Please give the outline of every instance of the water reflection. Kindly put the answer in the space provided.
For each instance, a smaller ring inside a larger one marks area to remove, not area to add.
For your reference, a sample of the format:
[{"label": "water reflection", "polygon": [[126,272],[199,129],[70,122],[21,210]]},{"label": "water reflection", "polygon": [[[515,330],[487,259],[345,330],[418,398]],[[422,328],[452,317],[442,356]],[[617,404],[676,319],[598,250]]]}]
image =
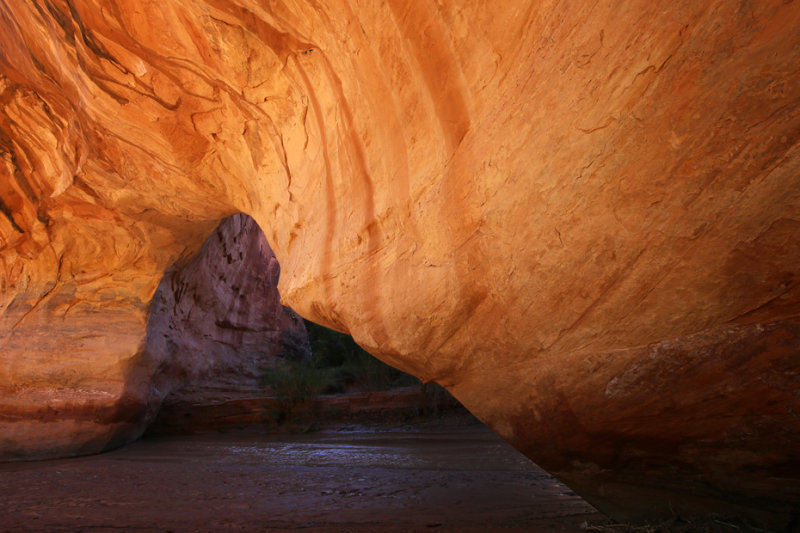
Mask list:
[{"label": "water reflection", "polygon": [[200,437],[186,441],[185,446],[195,454],[214,453],[220,457],[229,457],[226,461],[277,465],[333,466],[384,467],[416,469],[471,470],[486,470],[531,471],[538,470],[528,459],[516,452],[506,443],[496,440],[490,432],[472,430],[461,434],[443,433],[362,432],[323,432],[306,435],[249,437],[246,441],[234,438],[216,437],[210,442]]},{"label": "water reflection", "polygon": [[123,449],[96,456],[64,460],[0,465],[0,529],[15,531],[177,531],[282,531],[295,530],[399,533],[428,530],[428,524],[439,524],[437,531],[526,533],[576,529],[583,520],[600,518],[596,511],[489,431],[471,430],[442,433],[415,431],[343,432],[290,435],[240,433],[148,438]]}]

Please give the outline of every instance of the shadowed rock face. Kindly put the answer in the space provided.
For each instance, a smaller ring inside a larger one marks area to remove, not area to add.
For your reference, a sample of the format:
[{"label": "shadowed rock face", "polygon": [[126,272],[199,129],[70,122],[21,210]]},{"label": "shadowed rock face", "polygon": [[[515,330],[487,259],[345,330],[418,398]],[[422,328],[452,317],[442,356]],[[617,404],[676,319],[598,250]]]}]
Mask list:
[{"label": "shadowed rock face", "polygon": [[189,397],[197,403],[219,394],[261,391],[260,378],[263,371],[276,365],[282,359],[303,359],[311,356],[309,342],[303,320],[290,309],[282,306],[277,288],[280,268],[261,230],[249,216],[238,214],[225,219],[209,238],[195,258],[182,268],[166,275],[155,294],[147,332],[145,354],[154,370],[152,382],[160,397],[176,402]]},{"label": "shadowed rock face", "polygon": [[[222,395],[259,393],[261,372],[285,359],[310,358],[310,346],[303,320],[290,309],[281,305],[277,289],[280,267],[262,232],[252,218],[239,214],[224,219],[189,263],[169,270],[163,278],[153,298],[144,350],[129,365],[135,368],[124,375],[124,391],[120,398],[108,394],[93,397],[90,389],[75,390],[55,382],[54,389],[40,391],[42,404],[26,405],[9,394],[3,397],[10,409],[4,411],[3,427],[14,429],[13,439],[6,435],[0,447],[3,459],[31,459],[98,452],[137,439],[150,423],[165,400],[171,404],[187,401],[201,404],[216,400]],[[90,429],[82,433],[53,436],[53,427],[67,419],[86,423]],[[92,383],[90,375],[84,377],[84,383]],[[13,412],[12,407],[21,408],[21,412]],[[37,440],[42,434],[50,439]],[[194,420],[201,427],[205,421]]]},{"label": "shadowed rock face", "polygon": [[192,256],[222,217],[248,212],[264,230],[285,272],[279,283],[284,301],[308,318],[351,333],[358,342],[392,365],[447,386],[477,416],[592,502],[622,518],[668,513],[733,512],[786,528],[800,499],[800,359],[798,352],[800,226],[800,6],[797,2],[631,1],[623,7],[589,2],[386,2],[370,6],[338,1],[265,3],[242,0],[0,2],[0,90],[2,323],[1,378],[4,447],[48,441],[54,449],[75,450],[99,433],[124,434],[125,418],[146,402],[149,368],[142,354],[152,297],[167,266]]}]

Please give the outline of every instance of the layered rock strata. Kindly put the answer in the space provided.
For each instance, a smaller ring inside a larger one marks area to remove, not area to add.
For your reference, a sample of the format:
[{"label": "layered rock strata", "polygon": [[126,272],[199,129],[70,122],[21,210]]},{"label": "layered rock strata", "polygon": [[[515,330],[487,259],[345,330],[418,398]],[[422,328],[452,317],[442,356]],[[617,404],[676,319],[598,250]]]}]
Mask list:
[{"label": "layered rock strata", "polygon": [[[310,347],[303,320],[290,309],[281,305],[277,285],[280,267],[262,232],[252,218],[239,214],[224,219],[207,240],[196,256],[185,265],[174,265],[163,277],[153,298],[144,348],[134,361],[138,368],[124,376],[124,387],[139,391],[136,395],[91,394],[92,390],[70,390],[67,384],[55,383],[55,389],[40,391],[41,405],[29,405],[27,412],[14,412],[13,408],[31,400],[24,396],[15,400],[11,394],[2,396],[7,408],[2,414],[3,428],[16,432],[3,434],[2,447],[3,459],[31,459],[98,452],[137,439],[163,409],[186,403],[214,403],[231,396],[263,397],[265,392],[260,382],[262,373],[287,359],[297,360],[310,358]],[[89,430],[39,440],[40,435],[49,436],[53,425],[82,422],[88,426]],[[197,427],[213,426],[214,421],[192,420]],[[66,404],[65,396],[82,402],[78,406]],[[92,376],[86,375],[83,382],[91,384]]]},{"label": "layered rock strata", "polygon": [[634,0],[621,5],[590,2],[492,2],[397,0],[367,5],[343,0],[320,2],[49,0],[45,2],[0,2],[0,97],[2,296],[3,449],[46,441],[55,449],[76,450],[93,433],[121,427],[131,406],[141,406],[148,369],[141,357],[151,299],[167,266],[192,256],[222,217],[248,212],[264,230],[285,272],[279,284],[284,300],[304,316],[346,332],[384,361],[446,387],[489,425],[592,502],[622,518],[665,513],[734,512],[787,529],[800,500],[800,396],[798,344],[800,238],[800,6],[797,2],[671,1]]}]

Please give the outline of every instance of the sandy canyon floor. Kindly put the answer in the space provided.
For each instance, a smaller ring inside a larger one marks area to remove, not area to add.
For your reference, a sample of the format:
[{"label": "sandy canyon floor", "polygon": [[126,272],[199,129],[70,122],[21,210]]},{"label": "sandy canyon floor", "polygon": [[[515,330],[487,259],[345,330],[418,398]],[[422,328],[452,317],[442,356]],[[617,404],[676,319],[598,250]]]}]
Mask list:
[{"label": "sandy canyon floor", "polygon": [[52,461],[0,464],[0,531],[174,532],[221,531],[415,532],[532,532],[579,531],[582,523],[603,519],[592,507],[486,429],[478,426],[445,431],[413,429],[378,431],[326,431],[303,435],[279,435],[247,432],[147,438],[122,449],[96,456]]}]

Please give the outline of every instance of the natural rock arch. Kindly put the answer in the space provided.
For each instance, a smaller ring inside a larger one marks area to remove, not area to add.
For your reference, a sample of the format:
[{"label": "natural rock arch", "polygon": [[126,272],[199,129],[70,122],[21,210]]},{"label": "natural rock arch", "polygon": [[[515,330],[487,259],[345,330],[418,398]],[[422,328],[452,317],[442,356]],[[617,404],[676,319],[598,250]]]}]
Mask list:
[{"label": "natural rock arch", "polygon": [[[167,266],[192,256],[220,219],[237,212],[249,213],[262,226],[282,265],[281,294],[302,315],[349,333],[378,357],[421,378],[440,382],[490,426],[601,508],[622,516],[731,510],[784,527],[798,497],[798,327],[800,75],[800,6],[773,0],[751,4],[722,1],[630,2],[625,6],[519,1],[497,3],[397,1],[366,7],[347,2],[133,1],[54,0],[0,5],[0,91],[2,322],[2,450],[28,446],[33,433],[43,449],[71,449],[113,426],[145,392],[125,389],[126,374],[137,371],[152,294]],[[679,490],[662,482],[671,471]]]}]

